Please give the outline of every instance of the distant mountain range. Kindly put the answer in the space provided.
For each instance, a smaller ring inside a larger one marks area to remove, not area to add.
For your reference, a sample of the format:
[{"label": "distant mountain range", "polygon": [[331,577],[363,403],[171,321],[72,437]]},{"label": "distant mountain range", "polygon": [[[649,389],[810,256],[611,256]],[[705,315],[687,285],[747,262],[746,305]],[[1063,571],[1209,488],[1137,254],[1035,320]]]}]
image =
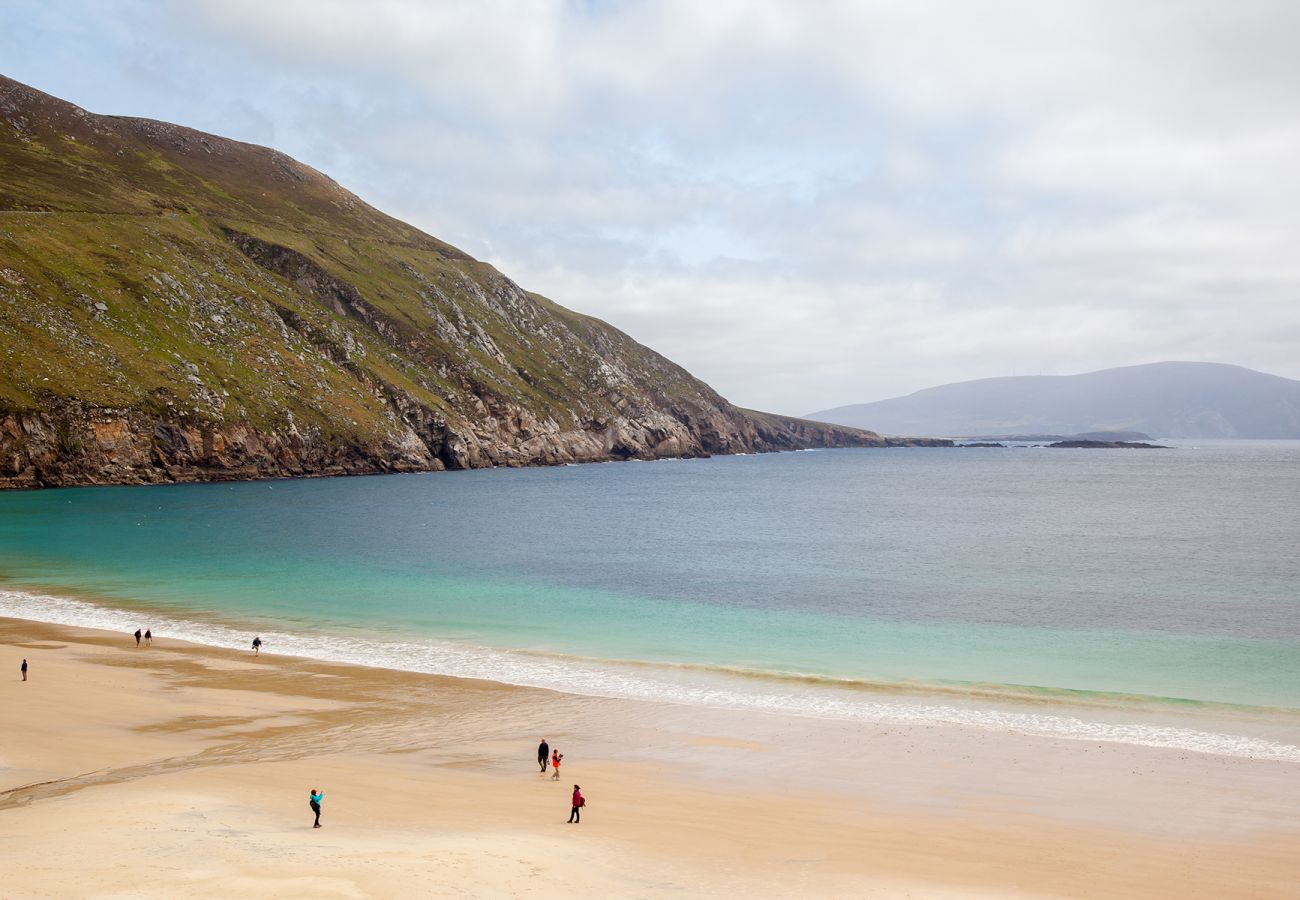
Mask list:
[{"label": "distant mountain range", "polygon": [[1223,438],[1300,439],[1300,382],[1233,365],[1197,362],[1161,362],[1069,376],[1028,376],[989,378],[928,388],[903,397],[824,410],[808,414],[810,419],[874,430],[886,434],[916,434],[949,436],[1132,431],[1167,438]]}]

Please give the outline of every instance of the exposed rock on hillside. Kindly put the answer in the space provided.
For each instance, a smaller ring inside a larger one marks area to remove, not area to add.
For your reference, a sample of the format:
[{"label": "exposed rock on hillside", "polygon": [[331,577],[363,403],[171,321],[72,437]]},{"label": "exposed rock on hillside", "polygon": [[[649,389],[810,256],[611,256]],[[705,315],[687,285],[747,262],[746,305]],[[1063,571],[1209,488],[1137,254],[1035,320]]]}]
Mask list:
[{"label": "exposed rock on hillside", "polygon": [[679,367],[603,322],[575,313],[524,290],[490,266],[370,207],[323,175],[275,151],[160,122],[95,115],[6,78],[0,82],[0,487],[167,481],[523,465],[792,449],[816,446],[884,446],[872,432],[740,410]]}]

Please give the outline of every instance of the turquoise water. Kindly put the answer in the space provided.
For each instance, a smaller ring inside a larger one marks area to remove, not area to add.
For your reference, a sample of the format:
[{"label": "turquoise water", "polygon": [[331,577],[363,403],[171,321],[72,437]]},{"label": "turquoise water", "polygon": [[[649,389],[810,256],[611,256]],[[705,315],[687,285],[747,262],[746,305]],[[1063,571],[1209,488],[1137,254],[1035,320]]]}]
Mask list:
[{"label": "turquoise water", "polygon": [[789,674],[844,680],[859,688],[901,683],[997,693],[1073,691],[1300,710],[1300,442],[1184,443],[1164,452],[970,449],[846,450],[680,461],[235,484],[76,489],[0,494],[0,613],[92,623],[95,613],[31,595],[77,596],[132,613],[111,623],[165,621],[175,630],[224,627],[231,641],[255,630],[274,634],[270,647],[348,647],[348,657],[415,668],[466,666],[464,673],[575,690],[593,671],[614,672],[621,660],[657,665],[637,669],[638,693],[717,689],[730,668],[776,679]]}]

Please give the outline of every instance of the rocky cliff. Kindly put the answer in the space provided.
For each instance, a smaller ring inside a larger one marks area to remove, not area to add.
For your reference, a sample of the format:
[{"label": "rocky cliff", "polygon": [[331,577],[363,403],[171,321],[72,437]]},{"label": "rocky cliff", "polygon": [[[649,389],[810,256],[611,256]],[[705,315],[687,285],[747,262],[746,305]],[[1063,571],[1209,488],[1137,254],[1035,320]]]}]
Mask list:
[{"label": "rocky cliff", "polygon": [[154,121],[93,114],[0,76],[0,487],[200,480],[546,464],[886,443],[872,432],[740,410],[682,369],[614,328],[526,291],[485,263],[372,208],[317,171],[272,150]]}]

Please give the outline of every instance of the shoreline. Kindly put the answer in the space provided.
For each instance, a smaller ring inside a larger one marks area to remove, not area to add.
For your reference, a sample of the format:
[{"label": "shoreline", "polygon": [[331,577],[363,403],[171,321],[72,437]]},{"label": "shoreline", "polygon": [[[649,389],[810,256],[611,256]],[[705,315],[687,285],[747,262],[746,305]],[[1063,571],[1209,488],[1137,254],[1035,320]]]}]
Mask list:
[{"label": "shoreline", "polygon": [[[19,739],[0,749],[0,857],[25,862],[6,867],[13,895],[131,896],[383,896],[457,890],[472,896],[659,895],[703,896],[741,889],[756,896],[926,897],[1287,897],[1300,873],[1300,765],[922,724],[881,726],[563,694],[532,688],[160,641],[138,652],[127,634],[0,619],[0,646],[33,662],[30,683],[0,680],[0,724]],[[563,782],[539,778],[531,756],[542,735],[566,754]],[[563,825],[572,779],[592,799],[580,826]],[[325,828],[313,833],[305,799],[307,787],[325,786]],[[163,873],[157,890],[140,876]]]},{"label": "shoreline", "polygon": [[[151,620],[193,645],[239,651],[259,627],[268,652],[303,659],[442,677],[461,678],[611,700],[675,703],[687,708],[733,709],[801,718],[842,720],[868,727],[916,723],[1112,743],[1300,763],[1300,710],[1053,689],[1031,692],[969,690],[938,685],[881,683],[756,671],[691,663],[658,663],[486,647],[447,640],[277,631],[289,624],[266,619],[240,629],[216,614],[165,610],[76,593],[41,593],[0,583],[0,616],[114,633],[133,631],[136,621]],[[44,603],[45,619],[22,615],[9,597]]]},{"label": "shoreline", "polygon": [[[134,479],[108,480],[78,480],[80,472],[63,481],[43,481],[34,471],[29,478],[26,472],[10,476],[0,476],[0,492],[46,491],[73,488],[164,486],[186,484],[222,484],[312,480],[316,479],[424,475],[499,469],[544,468],[615,463],[705,460],[720,457],[836,450],[953,449],[961,447],[951,439],[924,437],[890,437],[875,435],[874,442],[841,444],[831,443],[819,446],[754,448],[742,451],[685,453],[673,455],[618,456],[572,459],[536,459],[525,462],[495,462],[491,464],[449,467],[442,463],[428,467],[380,466],[351,469],[337,465],[295,472],[239,468],[219,469],[203,467],[152,469],[132,473]],[[853,427],[823,423],[749,410],[742,412],[809,424],[822,428],[871,435],[875,433]]]},{"label": "shoreline", "polygon": [[[22,493],[91,488],[143,487],[203,484],[239,484],[269,482],[288,482],[340,478],[434,475],[502,469],[536,469],[638,462],[685,462],[728,457],[849,450],[944,449],[987,449],[981,446],[958,443],[970,438],[888,436],[881,434],[880,443],[760,449],[742,451],[658,456],[613,457],[596,459],[541,461],[517,464],[506,463],[458,468],[377,468],[370,470],[325,469],[292,473],[251,474],[245,471],[196,469],[185,471],[197,477],[175,476],[150,480],[41,482],[0,477],[0,492]],[[1300,438],[1161,438],[1199,444],[1191,447],[1159,446],[1158,449],[1195,449],[1206,443],[1226,442],[1246,444],[1291,443],[1300,442]],[[859,430],[855,427],[813,422],[826,427]],[[1010,443],[1028,443],[1020,440],[1003,439]]]}]

